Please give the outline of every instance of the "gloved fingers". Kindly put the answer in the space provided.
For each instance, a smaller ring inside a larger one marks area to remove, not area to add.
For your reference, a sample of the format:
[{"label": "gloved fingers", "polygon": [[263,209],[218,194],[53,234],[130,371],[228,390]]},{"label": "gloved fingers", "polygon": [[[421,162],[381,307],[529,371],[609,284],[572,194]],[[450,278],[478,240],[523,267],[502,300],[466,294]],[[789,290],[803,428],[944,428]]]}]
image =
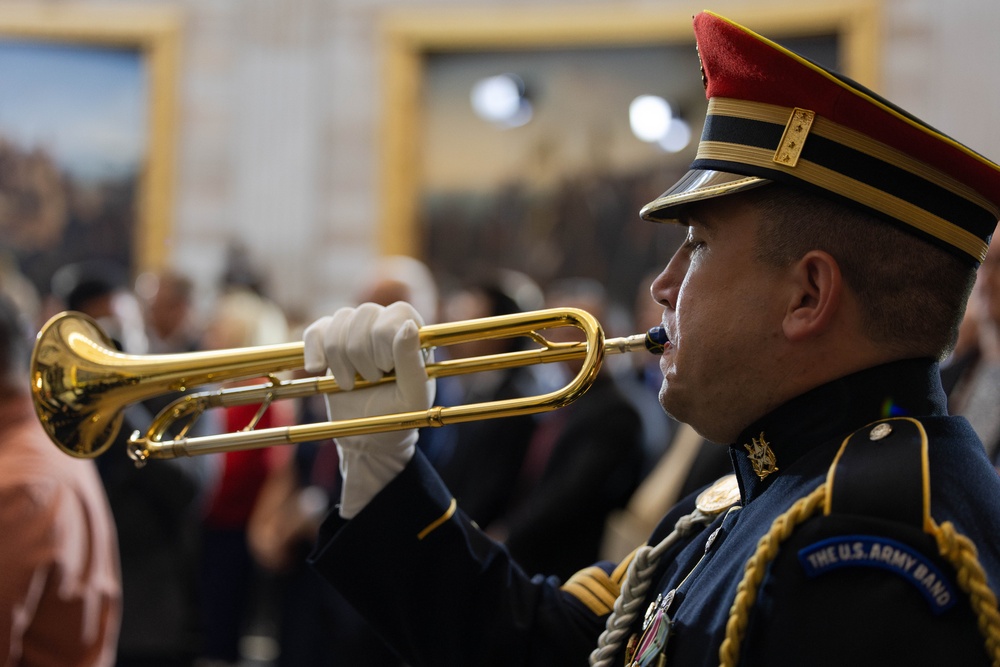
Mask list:
[{"label": "gloved fingers", "polygon": [[323,316],[312,323],[303,331],[304,359],[304,368],[307,372],[315,374],[324,373],[328,370],[324,341],[325,337],[325,332],[331,324],[333,319],[331,316]]},{"label": "gloved fingers", "polygon": [[346,356],[346,364],[351,367],[367,381],[374,382],[381,378],[384,371],[392,368],[391,361],[388,369],[382,369],[377,361],[387,355],[391,356],[391,350],[387,352],[381,348],[390,348],[391,339],[386,340],[375,324],[383,319],[385,308],[375,303],[363,303],[355,309],[346,328],[343,351]]},{"label": "gloved fingers", "polygon": [[418,325],[412,320],[406,320],[393,339],[393,351],[396,367],[396,389],[404,404],[411,410],[427,409],[433,404],[435,384],[428,380],[423,351],[420,346]]},{"label": "gloved fingers", "polygon": [[341,389],[349,391],[354,387],[357,370],[351,361],[347,351],[349,328],[355,315],[355,309],[349,308],[342,308],[337,310],[331,318],[330,324],[323,329],[324,337],[323,344],[327,365]]},{"label": "gloved fingers", "polygon": [[321,318],[309,326],[303,334],[305,366],[309,372],[322,372],[328,368],[344,391],[353,389],[357,375],[373,383],[397,367],[394,351],[395,337],[406,322],[413,322],[409,369],[419,362],[419,372],[426,381],[419,345],[418,327],[423,323],[421,316],[409,303],[398,302],[386,307],[371,303],[362,304],[356,308],[341,308],[332,315]]},{"label": "gloved fingers", "polygon": [[[414,322],[414,329],[423,325],[423,320],[419,313],[408,303],[401,301],[397,301],[384,308],[373,326],[372,337],[376,342],[374,349],[376,364],[380,370],[387,372],[398,369],[398,365],[394,348],[397,335],[408,321]],[[419,348],[419,339],[413,343]]]}]

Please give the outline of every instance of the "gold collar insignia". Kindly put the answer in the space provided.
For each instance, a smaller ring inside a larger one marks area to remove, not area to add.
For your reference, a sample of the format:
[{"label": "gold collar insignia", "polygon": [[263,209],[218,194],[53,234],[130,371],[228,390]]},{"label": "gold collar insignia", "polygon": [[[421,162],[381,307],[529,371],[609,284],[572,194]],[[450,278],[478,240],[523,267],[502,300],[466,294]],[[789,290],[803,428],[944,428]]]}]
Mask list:
[{"label": "gold collar insignia", "polygon": [[779,470],[776,464],[776,458],[769,444],[765,439],[763,431],[758,439],[752,437],[752,444],[743,446],[749,453],[749,459],[755,472],[762,481],[770,474]]}]

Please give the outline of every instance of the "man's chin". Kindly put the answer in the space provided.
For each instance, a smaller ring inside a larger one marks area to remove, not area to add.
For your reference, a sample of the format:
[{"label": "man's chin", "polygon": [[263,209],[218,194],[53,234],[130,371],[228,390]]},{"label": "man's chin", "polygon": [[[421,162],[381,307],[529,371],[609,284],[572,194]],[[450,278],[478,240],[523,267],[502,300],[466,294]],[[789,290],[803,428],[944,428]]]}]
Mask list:
[{"label": "man's chin", "polygon": [[669,416],[678,421],[687,423],[680,415],[687,413],[683,408],[683,403],[677,399],[676,391],[668,386],[668,382],[664,380],[661,385],[658,396],[660,405]]}]

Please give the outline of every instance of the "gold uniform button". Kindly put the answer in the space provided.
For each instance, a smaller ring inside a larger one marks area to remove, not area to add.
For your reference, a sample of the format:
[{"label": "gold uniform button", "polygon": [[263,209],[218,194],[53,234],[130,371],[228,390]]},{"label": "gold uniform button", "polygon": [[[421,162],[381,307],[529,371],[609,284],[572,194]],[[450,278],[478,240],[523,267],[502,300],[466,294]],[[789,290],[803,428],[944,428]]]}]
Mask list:
[{"label": "gold uniform button", "polygon": [[879,441],[889,436],[893,432],[892,426],[886,423],[881,423],[872,428],[869,434],[869,439],[872,441]]}]

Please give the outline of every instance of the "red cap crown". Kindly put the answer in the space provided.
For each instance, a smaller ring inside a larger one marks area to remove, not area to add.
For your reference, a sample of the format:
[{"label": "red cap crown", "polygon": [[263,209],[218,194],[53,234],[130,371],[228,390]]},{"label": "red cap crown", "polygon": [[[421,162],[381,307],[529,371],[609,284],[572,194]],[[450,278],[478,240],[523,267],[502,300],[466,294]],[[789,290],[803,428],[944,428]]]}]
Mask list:
[{"label": "red cap crown", "polygon": [[716,14],[704,11],[693,19],[709,104],[708,116],[692,171],[662,196],[642,209],[644,219],[669,220],[680,204],[735,192],[771,181],[785,182],[835,197],[905,225],[907,229],[981,263],[1000,214],[1000,167],[845,77],[824,68]]}]

